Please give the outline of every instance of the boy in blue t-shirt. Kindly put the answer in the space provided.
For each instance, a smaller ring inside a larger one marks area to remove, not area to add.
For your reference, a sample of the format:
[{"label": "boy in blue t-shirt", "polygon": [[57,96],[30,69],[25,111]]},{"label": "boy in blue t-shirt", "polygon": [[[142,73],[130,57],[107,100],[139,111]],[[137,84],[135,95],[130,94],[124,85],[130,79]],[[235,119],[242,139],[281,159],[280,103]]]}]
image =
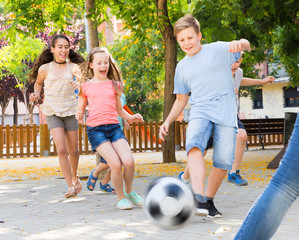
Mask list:
[{"label": "boy in blue t-shirt", "polygon": [[[246,39],[236,40],[229,42],[219,42],[203,45],[199,44],[202,37],[198,21],[190,15],[187,14],[176,22],[174,26],[174,33],[181,48],[187,55],[178,64],[175,71],[174,88],[174,94],[176,94],[176,100],[168,117],[160,128],[160,137],[163,141],[169,129],[170,124],[176,119],[183,110],[188,101],[188,94],[191,90],[192,93],[189,101],[191,108],[186,140],[186,147],[192,185],[197,205],[196,213],[199,215],[207,215],[211,217],[220,217],[223,215],[215,208],[213,199],[227,173],[231,168],[234,160],[237,119],[236,118],[236,102],[233,81],[231,71],[231,65],[241,57],[240,51],[245,51],[250,49],[250,44]],[[212,133],[214,140],[213,167],[208,180],[206,195],[204,192],[205,170],[205,164],[203,158],[203,154],[209,138]]]}]

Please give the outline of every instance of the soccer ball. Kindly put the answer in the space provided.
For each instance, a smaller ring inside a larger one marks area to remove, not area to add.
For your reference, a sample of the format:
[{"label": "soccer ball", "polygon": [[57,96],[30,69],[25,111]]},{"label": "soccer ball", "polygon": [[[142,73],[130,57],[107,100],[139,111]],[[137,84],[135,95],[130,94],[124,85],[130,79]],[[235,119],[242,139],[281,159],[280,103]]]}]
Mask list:
[{"label": "soccer ball", "polygon": [[168,229],[181,227],[185,224],[194,216],[195,210],[195,203],[193,194],[190,188],[185,184],[177,178],[169,177],[161,177],[152,181],[149,186],[145,194],[144,201],[144,208],[146,215],[158,225],[163,228],[168,228]]}]

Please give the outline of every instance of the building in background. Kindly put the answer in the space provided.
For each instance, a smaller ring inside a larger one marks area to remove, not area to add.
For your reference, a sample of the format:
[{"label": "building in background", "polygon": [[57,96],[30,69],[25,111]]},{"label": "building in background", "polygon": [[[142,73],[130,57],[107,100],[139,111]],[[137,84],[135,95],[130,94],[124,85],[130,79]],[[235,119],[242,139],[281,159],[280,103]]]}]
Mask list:
[{"label": "building in background", "polygon": [[264,72],[271,72],[276,69],[278,76],[273,84],[267,84],[257,89],[255,93],[254,100],[249,97],[240,97],[240,119],[270,118],[284,118],[286,112],[292,112],[299,113],[299,87],[291,88],[293,87],[288,87],[289,83],[289,78],[285,72],[284,68],[279,69],[279,64],[269,64],[269,70]]}]

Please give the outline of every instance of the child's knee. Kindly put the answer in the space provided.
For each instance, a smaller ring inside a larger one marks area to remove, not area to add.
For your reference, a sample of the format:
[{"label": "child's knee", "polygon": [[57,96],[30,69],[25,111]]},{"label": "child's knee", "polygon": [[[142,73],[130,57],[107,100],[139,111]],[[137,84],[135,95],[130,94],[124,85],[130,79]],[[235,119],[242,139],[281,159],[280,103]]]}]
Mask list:
[{"label": "child's knee", "polygon": [[117,161],[112,163],[111,162],[110,167],[112,172],[114,172],[121,173],[122,169],[122,165],[120,161]]},{"label": "child's knee", "polygon": [[135,164],[134,161],[133,157],[128,157],[130,158],[123,159],[122,161],[125,168],[133,168]]},{"label": "child's knee", "polygon": [[237,141],[237,143],[241,144],[243,144],[241,145],[246,144],[247,140],[247,132],[245,130],[241,129],[240,129],[236,137]]},{"label": "child's knee", "polygon": [[66,148],[64,147],[57,147],[57,154],[61,156],[69,154],[68,153],[68,152]]}]

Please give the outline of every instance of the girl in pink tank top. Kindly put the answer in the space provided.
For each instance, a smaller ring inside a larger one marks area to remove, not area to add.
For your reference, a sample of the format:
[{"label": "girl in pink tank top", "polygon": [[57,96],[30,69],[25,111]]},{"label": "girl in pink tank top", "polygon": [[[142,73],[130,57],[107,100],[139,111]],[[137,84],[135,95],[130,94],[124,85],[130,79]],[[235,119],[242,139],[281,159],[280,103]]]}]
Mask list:
[{"label": "girl in pink tank top", "polygon": [[[122,108],[121,101],[121,95],[123,87],[121,77],[116,65],[112,62],[112,58],[106,48],[94,48],[89,54],[86,61],[80,67],[82,76],[80,80],[81,85],[78,102],[78,109],[76,113],[76,117],[78,121],[82,121],[85,108],[88,103],[88,116],[86,123],[88,138],[93,150],[98,152],[108,163],[111,169],[111,178],[114,186],[118,201],[117,208],[123,210],[132,209],[132,203],[137,206],[143,206],[143,198],[132,190],[132,185],[134,174],[134,159],[127,141],[120,127],[117,117],[117,115],[131,122],[142,122],[143,118],[140,114],[130,115]],[[101,170],[98,165],[96,169],[92,170],[88,179],[88,183],[94,186],[98,175]]]}]

